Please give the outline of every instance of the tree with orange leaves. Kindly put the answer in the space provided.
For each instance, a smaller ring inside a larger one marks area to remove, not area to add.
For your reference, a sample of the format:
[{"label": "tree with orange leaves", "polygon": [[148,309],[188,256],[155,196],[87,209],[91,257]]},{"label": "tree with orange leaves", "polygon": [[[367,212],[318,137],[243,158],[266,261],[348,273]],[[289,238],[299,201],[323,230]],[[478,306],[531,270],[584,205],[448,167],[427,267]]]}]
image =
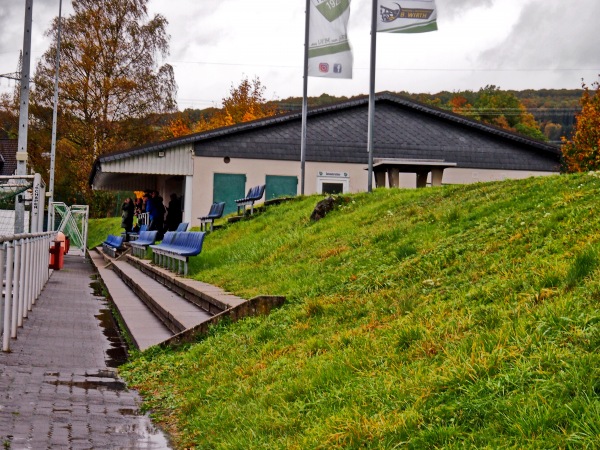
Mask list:
[{"label": "tree with orange leaves", "polygon": [[265,87],[257,76],[251,82],[246,76],[237,87],[231,86],[229,96],[222,100],[223,106],[222,110],[218,111],[213,117],[207,120],[201,120],[194,125],[193,130],[197,132],[254,120],[275,115],[276,111],[275,107],[269,105],[264,97]]},{"label": "tree with orange leaves", "polygon": [[568,172],[581,172],[591,170],[600,170],[600,82],[598,81],[592,83],[592,89],[583,82],[582,86],[584,90],[580,102],[582,109],[580,113],[576,116],[576,124],[572,140],[568,141],[564,136],[563,139],[562,151],[564,159],[564,169]]}]

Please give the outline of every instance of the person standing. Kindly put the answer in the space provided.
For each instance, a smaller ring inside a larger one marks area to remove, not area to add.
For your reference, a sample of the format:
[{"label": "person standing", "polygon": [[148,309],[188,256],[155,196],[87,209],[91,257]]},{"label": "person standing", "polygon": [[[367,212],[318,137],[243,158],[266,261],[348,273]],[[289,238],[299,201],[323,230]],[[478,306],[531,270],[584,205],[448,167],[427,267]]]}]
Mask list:
[{"label": "person standing", "polygon": [[150,223],[149,230],[158,230],[157,239],[161,240],[164,233],[164,218],[165,208],[163,204],[163,198],[159,195],[158,191],[154,190],[151,195],[149,202],[150,211]]},{"label": "person standing", "polygon": [[167,209],[166,224],[166,229],[169,231],[175,231],[179,225],[182,221],[181,199],[173,192],[170,196],[169,204]]},{"label": "person standing", "polygon": [[129,239],[129,233],[131,233],[133,225],[134,211],[134,204],[131,198],[127,197],[121,207],[122,210],[121,217],[122,218],[121,227],[125,229],[125,240],[128,241]]}]

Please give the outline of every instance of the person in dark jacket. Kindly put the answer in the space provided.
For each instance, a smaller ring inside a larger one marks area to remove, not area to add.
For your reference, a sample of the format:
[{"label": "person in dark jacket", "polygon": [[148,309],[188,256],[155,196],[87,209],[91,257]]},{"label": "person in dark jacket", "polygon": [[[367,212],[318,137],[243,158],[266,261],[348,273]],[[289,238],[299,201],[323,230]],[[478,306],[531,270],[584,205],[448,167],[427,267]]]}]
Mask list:
[{"label": "person in dark jacket", "polygon": [[121,227],[125,229],[126,237],[126,242],[128,239],[128,235],[132,231],[134,215],[134,204],[131,198],[126,198],[122,206],[122,211],[121,216],[122,218]]},{"label": "person in dark jacket", "polygon": [[164,234],[164,218],[165,208],[163,204],[163,199],[157,191],[152,191],[151,197],[147,205],[147,211],[149,208],[150,216],[150,221],[149,230],[158,230],[157,239],[161,240]]},{"label": "person in dark jacket", "polygon": [[166,229],[169,231],[175,231],[182,220],[181,199],[177,197],[176,193],[171,193],[169,204],[167,209],[166,224]]}]

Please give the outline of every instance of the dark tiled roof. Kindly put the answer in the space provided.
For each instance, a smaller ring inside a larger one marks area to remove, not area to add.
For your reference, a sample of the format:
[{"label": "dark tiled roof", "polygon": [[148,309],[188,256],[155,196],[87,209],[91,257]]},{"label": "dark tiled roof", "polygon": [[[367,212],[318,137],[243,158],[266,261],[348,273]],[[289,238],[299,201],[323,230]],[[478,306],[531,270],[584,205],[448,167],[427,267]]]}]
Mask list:
[{"label": "dark tiled roof", "polygon": [[[557,171],[559,166],[560,152],[558,147],[535,140],[397,95],[385,92],[376,95],[374,139],[374,158],[402,158],[441,159],[458,163],[458,167],[515,170]],[[104,156],[99,159],[98,163],[164,150],[183,144],[193,144],[197,156],[259,159],[300,160],[301,113],[295,112],[190,135]],[[312,109],[308,112],[306,161],[364,163],[368,162],[367,145],[368,98],[364,96],[347,101]]]},{"label": "dark tiled roof", "polygon": [[0,156],[4,162],[0,175],[12,175],[16,172],[17,164],[16,155],[18,148],[18,140],[14,139],[0,139]]}]

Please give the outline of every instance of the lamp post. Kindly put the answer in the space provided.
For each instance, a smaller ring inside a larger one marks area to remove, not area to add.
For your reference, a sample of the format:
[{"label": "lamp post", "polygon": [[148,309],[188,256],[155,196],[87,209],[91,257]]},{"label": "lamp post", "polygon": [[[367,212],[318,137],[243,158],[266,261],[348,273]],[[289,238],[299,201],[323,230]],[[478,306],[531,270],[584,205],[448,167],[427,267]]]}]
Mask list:
[{"label": "lamp post", "polygon": [[[59,11],[57,33],[56,61],[54,95],[53,110],[52,133],[51,147],[50,168],[49,182],[48,201],[48,207],[49,219],[54,217],[53,211],[51,213],[52,204],[54,200],[55,162],[56,158],[56,140],[57,118],[58,99],[59,77],[60,57],[60,53],[62,14],[62,0],[59,0]],[[54,223],[49,220],[48,224],[48,228],[54,228]]]}]

